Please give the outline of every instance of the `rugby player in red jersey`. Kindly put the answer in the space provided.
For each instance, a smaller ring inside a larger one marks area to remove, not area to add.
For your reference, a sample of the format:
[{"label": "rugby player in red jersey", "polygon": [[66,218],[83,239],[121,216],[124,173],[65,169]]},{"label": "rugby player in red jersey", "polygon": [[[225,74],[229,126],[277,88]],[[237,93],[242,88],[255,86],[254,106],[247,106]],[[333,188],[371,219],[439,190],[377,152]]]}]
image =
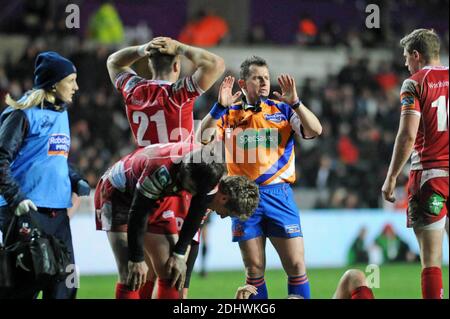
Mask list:
[{"label": "rugby player in red jersey", "polygon": [[423,298],[443,299],[443,288],[441,267],[442,261],[442,247],[445,225],[448,214],[449,203],[448,199],[449,191],[448,179],[449,155],[449,141],[448,124],[449,78],[448,67],[442,66],[439,59],[440,41],[434,30],[418,29],[401,39],[400,43],[404,50],[405,64],[412,75],[403,82],[400,95],[401,105],[401,115],[399,128],[389,169],[382,190],[383,199],[392,202],[396,201],[393,195],[396,184],[396,180],[408,159],[411,155],[411,168],[408,185],[408,195],[407,226],[413,228],[419,244],[422,267],[421,281]]},{"label": "rugby player in red jersey", "polygon": [[[116,287],[116,298],[140,298],[138,290],[145,284],[148,268],[144,258],[146,252],[158,279],[158,298],[179,298],[179,289],[182,288],[186,269],[186,252],[191,241],[198,229],[207,208],[215,210],[221,217],[236,216],[244,219],[252,214],[258,204],[259,194],[257,185],[243,177],[224,177],[225,165],[212,161],[205,161],[205,155],[209,148],[197,148],[191,144],[183,143],[154,144],[131,153],[115,164],[106,172],[97,185],[95,196],[97,230],[106,230],[119,269],[119,281]],[[178,235],[177,223],[183,224]],[[151,294],[152,287],[146,287]]]},{"label": "rugby player in red jersey", "polygon": [[[144,147],[151,144],[188,141],[193,141],[193,109],[196,98],[211,87],[223,73],[225,69],[224,59],[203,49],[190,46],[167,37],[158,37],[146,44],[124,48],[110,55],[107,61],[107,68],[112,82],[116,89],[122,94],[126,107],[126,112],[130,126],[138,147]],[[153,76],[150,80],[138,76],[130,67],[141,58],[148,58],[150,71]],[[193,63],[195,70],[193,74],[179,79],[181,68],[181,56],[184,56]]]}]

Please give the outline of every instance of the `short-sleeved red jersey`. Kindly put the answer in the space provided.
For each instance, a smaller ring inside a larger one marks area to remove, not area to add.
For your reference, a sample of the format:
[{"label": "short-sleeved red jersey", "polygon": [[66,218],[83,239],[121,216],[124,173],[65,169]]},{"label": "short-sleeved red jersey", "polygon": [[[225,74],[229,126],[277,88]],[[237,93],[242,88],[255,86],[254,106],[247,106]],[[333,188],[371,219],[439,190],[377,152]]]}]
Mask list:
[{"label": "short-sleeved red jersey", "polygon": [[203,93],[192,76],[185,77],[174,83],[158,80],[147,80],[135,74],[127,72],[123,72],[116,77],[115,86],[122,94],[126,107],[126,112],[130,126],[138,147],[144,147],[149,145],[158,143],[181,142],[192,142],[194,136],[193,109],[196,98]]},{"label": "short-sleeved red jersey", "polygon": [[411,170],[418,170],[436,168],[449,168],[449,134],[448,130],[449,98],[449,71],[448,67],[442,66],[426,66],[403,82],[401,90],[401,114],[413,114],[421,117],[413,152],[411,156]]},{"label": "short-sleeved red jersey", "polygon": [[157,144],[148,146],[140,149],[126,156],[116,163],[111,168],[106,174],[113,187],[121,191],[129,194],[133,194],[136,188],[146,197],[157,200],[166,196],[175,194],[180,191],[179,186],[176,182],[178,166],[174,164],[180,163],[183,156],[197,147],[193,144],[185,143],[169,143],[167,144]]}]

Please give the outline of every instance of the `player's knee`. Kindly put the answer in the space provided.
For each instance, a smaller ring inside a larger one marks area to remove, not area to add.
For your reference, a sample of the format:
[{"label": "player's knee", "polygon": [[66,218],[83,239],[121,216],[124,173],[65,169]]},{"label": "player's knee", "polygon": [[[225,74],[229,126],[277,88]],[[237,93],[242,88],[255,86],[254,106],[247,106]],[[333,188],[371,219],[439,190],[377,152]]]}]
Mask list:
[{"label": "player's knee", "polygon": [[265,271],[263,263],[257,263],[250,265],[246,266],[246,271],[247,277],[253,278],[258,277],[260,277],[264,275],[264,271]]},{"label": "player's knee", "polygon": [[345,286],[351,291],[359,287],[367,285],[366,280],[365,274],[361,271],[356,269],[350,269],[345,272],[342,280]]},{"label": "player's knee", "polygon": [[285,269],[286,273],[290,276],[295,276],[302,275],[306,273],[306,266],[303,260],[297,259],[299,260],[294,260],[282,263],[285,265]]}]

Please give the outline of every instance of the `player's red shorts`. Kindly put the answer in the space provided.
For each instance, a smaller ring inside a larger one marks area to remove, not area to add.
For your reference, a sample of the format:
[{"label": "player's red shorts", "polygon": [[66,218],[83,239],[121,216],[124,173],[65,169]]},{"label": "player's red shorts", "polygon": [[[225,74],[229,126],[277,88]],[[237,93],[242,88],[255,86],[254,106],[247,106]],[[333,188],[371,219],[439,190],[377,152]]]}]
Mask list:
[{"label": "player's red shorts", "polygon": [[[100,230],[118,232],[126,232],[127,228],[128,218],[133,194],[126,192],[122,192],[114,188],[111,183],[107,178],[102,178],[97,185],[94,198],[94,202],[96,214],[96,229]],[[183,191],[175,195],[165,197],[157,202],[158,207],[148,219],[147,231],[152,233],[165,234],[177,234],[182,226],[190,205],[191,197],[189,193]]]},{"label": "player's red shorts", "polygon": [[448,180],[449,176],[448,169],[431,169],[427,170],[412,170],[409,177],[408,188],[407,226],[410,227],[426,226],[434,223],[448,216],[449,206],[449,182]]}]

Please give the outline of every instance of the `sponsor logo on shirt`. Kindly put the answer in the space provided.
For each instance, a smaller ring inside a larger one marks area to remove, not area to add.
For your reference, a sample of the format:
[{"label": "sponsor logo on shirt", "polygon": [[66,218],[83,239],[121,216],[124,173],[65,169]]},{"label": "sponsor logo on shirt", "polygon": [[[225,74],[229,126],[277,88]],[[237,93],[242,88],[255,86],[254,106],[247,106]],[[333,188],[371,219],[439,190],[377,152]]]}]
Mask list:
[{"label": "sponsor logo on shirt", "polygon": [[257,130],[253,129],[247,129],[238,133],[237,136],[237,146],[242,149],[252,149],[260,147],[266,148],[277,149],[280,144],[282,139],[280,134],[277,129],[262,128]]},{"label": "sponsor logo on shirt", "polygon": [[169,210],[168,211],[164,211],[162,214],[162,216],[164,219],[168,219],[173,218],[175,217],[175,213],[173,211]]},{"label": "sponsor logo on shirt", "polygon": [[438,82],[429,82],[428,85],[430,89],[434,89],[438,88],[447,87],[449,86],[449,81],[440,81]]},{"label": "sponsor logo on shirt", "polygon": [[240,237],[244,236],[244,231],[242,225],[238,224],[233,228],[233,229],[232,233],[233,237]]},{"label": "sponsor logo on shirt", "polygon": [[300,231],[300,226],[297,224],[293,224],[291,225],[287,225],[285,226],[285,230],[287,234],[299,233]]},{"label": "sponsor logo on shirt", "polygon": [[41,129],[48,128],[46,127],[51,127],[53,123],[52,122],[49,117],[50,116],[45,116],[41,119],[41,123],[40,125]]},{"label": "sponsor logo on shirt", "polygon": [[281,123],[281,122],[286,120],[286,117],[281,113],[276,113],[274,114],[264,114],[264,116],[265,120],[270,121],[276,123]]},{"label": "sponsor logo on shirt", "polygon": [[67,157],[68,157],[69,152],[70,148],[70,137],[64,134],[52,134],[49,139],[48,144],[48,155],[51,156],[56,156],[61,155]]}]

